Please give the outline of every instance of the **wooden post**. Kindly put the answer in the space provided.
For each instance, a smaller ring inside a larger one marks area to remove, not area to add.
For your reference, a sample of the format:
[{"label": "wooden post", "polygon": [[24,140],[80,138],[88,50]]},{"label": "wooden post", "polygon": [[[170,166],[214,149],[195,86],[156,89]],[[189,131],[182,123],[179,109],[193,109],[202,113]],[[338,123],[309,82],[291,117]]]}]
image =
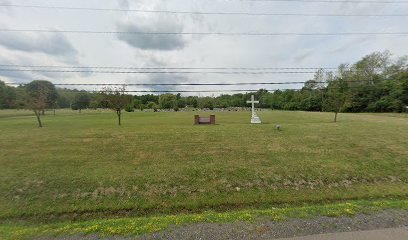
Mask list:
[{"label": "wooden post", "polygon": [[215,115],[210,115],[210,124],[215,125]]},{"label": "wooden post", "polygon": [[199,125],[199,115],[194,115],[194,123],[195,125]]}]

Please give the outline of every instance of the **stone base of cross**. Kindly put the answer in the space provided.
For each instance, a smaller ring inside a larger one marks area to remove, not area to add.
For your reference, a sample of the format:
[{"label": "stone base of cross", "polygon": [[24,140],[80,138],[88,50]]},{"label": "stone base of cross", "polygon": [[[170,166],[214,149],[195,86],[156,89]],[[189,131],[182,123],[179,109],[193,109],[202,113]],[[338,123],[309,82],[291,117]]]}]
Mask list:
[{"label": "stone base of cross", "polygon": [[261,122],[260,118],[258,117],[256,113],[254,113],[251,118],[251,123],[254,124],[260,124]]},{"label": "stone base of cross", "polygon": [[255,101],[254,96],[253,94],[251,97],[251,101],[248,101],[246,102],[252,104],[252,112],[251,123],[254,124],[260,124],[261,122],[260,118],[257,115],[255,111],[255,103],[259,103],[259,101]]}]

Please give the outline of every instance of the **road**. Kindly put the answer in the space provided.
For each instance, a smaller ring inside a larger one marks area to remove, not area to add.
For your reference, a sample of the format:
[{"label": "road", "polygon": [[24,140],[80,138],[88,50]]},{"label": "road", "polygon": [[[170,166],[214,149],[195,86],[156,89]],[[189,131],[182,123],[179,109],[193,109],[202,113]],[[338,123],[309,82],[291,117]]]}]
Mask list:
[{"label": "road", "polygon": [[322,234],[291,238],[282,238],[277,240],[329,240],[327,239],[334,240],[404,240],[408,239],[408,228],[390,228],[388,229],[366,231],[346,232],[338,233]]}]

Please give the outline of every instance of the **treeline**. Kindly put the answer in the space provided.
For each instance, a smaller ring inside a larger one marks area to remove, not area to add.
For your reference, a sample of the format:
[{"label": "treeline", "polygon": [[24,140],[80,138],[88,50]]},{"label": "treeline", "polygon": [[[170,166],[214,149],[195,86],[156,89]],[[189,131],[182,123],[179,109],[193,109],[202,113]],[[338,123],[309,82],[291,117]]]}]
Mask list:
[{"label": "treeline", "polygon": [[[261,101],[258,107],[286,110],[321,111],[346,112],[400,112],[405,111],[408,104],[408,80],[407,57],[403,57],[393,60],[389,52],[377,52],[366,56],[354,64],[350,65],[340,65],[337,71],[329,71],[321,70],[317,71],[313,79],[306,82],[301,90],[279,90],[272,92],[261,89],[254,93],[242,93],[230,95],[225,94],[215,97],[180,96],[182,94],[173,94],[128,96],[130,102],[124,107],[126,111],[134,111],[134,109],[173,109],[177,111],[185,107],[210,109],[217,108],[240,107],[247,107],[246,101],[253,95]],[[57,88],[57,100],[49,107],[58,108],[71,108],[77,110],[88,108],[108,108],[106,101],[101,94],[69,89]],[[0,109],[15,108],[25,108],[25,86],[11,87],[0,81]]]}]

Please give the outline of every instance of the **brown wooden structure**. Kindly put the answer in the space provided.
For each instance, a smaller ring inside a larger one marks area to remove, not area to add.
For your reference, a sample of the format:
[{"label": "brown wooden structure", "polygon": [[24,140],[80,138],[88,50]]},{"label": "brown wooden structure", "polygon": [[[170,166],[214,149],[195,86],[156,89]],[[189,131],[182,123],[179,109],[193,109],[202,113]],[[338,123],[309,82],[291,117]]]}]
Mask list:
[{"label": "brown wooden structure", "polygon": [[198,115],[194,115],[194,124],[197,125],[206,124],[211,125],[215,125],[215,115],[210,115],[210,117],[201,117]]}]

